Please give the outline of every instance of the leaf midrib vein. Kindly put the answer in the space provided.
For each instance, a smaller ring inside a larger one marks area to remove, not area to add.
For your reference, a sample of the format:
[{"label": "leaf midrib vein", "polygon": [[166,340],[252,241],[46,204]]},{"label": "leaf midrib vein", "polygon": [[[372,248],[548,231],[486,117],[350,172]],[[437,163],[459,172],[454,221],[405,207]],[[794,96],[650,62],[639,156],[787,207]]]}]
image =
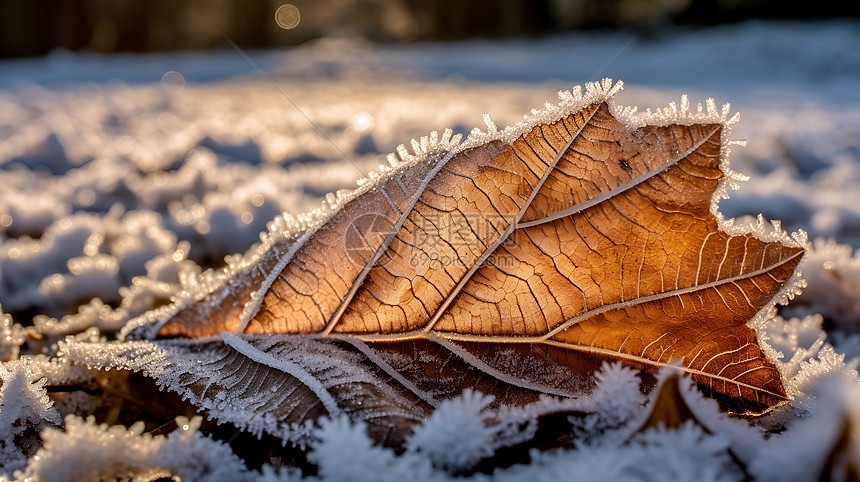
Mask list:
[{"label": "leaf midrib vein", "polygon": [[684,159],[697,150],[709,140],[723,125],[717,125],[713,130],[705,135],[689,149],[680,154],[674,158],[667,161],[662,165],[640,176],[633,178],[629,181],[587,200],[551,214],[543,218],[518,224],[520,228],[525,228],[550,222],[585,210],[632,188],[662,173],[679,162]]},{"label": "leaf midrib vein", "polygon": [[[520,221],[547,180],[564,154],[590,123],[596,113],[600,110],[599,106],[594,108],[587,118],[563,148],[558,151],[552,163],[548,165],[540,180],[532,191],[529,197],[515,218],[493,244],[486,249],[474,262],[467,273],[463,276],[455,287],[439,307],[422,331],[426,333],[430,332],[466,284],[483,264],[489,256],[493,254],[499,246],[507,240],[514,231],[520,227]],[[541,158],[523,136],[524,143],[532,150],[539,159]],[[564,123],[564,117],[559,122]],[[543,130],[540,135],[544,135]]]}]

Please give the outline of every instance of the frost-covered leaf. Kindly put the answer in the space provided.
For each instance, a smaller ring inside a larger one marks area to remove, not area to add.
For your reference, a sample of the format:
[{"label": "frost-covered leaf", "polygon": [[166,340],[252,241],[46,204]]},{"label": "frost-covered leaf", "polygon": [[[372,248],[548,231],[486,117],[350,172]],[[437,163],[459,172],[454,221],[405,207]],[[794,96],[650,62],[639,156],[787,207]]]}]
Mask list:
[{"label": "frost-covered leaf", "polygon": [[717,212],[717,201],[742,178],[728,168],[729,126],[737,119],[709,104],[692,113],[686,100],[659,113],[636,116],[633,110],[610,107],[608,101],[620,87],[608,80],[560,95],[561,103],[533,113],[519,124],[501,131],[487,118],[487,132],[474,131],[462,145],[448,131],[413,142],[414,155],[400,147],[400,158],[365,180],[355,192],[330,196],[323,210],[300,218],[278,217],[260,246],[243,257],[230,257],[230,270],[189,279],[173,304],[132,321],[122,333],[152,341],[166,356],[155,375],[161,385],[180,393],[224,421],[290,438],[309,420],[344,413],[367,424],[374,438],[397,445],[404,442],[410,427],[442,402],[470,388],[494,396],[494,406],[535,404],[542,395],[576,396],[592,385],[592,374],[606,360],[653,372],[670,361],[682,359],[683,370],[733,412],[761,412],[788,399],[780,372],[758,342],[773,301],[784,301],[797,291],[796,267],[807,243],[802,232],[790,238],[777,226],[734,226]]}]

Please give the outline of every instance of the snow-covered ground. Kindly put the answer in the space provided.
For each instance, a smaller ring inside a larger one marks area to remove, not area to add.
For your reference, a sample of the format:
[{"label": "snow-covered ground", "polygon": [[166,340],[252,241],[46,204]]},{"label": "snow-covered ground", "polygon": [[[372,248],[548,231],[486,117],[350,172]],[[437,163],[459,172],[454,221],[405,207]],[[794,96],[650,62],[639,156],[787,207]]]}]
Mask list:
[{"label": "snow-covered ground", "polygon": [[[298,214],[319,206],[327,193],[352,188],[357,180],[386,162],[385,155],[412,138],[449,127],[462,134],[483,126],[482,113],[490,113],[498,126],[508,125],[570,86],[605,77],[625,80],[625,90],[614,99],[620,104],[659,109],[687,92],[693,105],[712,97],[742,114],[732,136],[747,139],[747,147],[733,149],[731,167],[752,177],[720,207],[727,217],[759,214],[782,221],[786,230],[806,229],[817,244],[804,269],[810,286],[787,313],[824,315],[830,338],[850,359],[860,353],[860,259],[851,256],[860,243],[860,30],[860,21],[836,21],[825,23],[754,23],[636,37],[622,33],[584,33],[544,39],[381,46],[331,39],[288,50],[245,52],[274,82],[262,78],[249,61],[236,51],[109,56],[56,52],[44,58],[0,61],[0,306],[11,315],[0,355],[12,359],[23,341],[22,324],[50,338],[77,333],[93,326],[110,333],[127,320],[164,301],[179,285],[183,274],[221,265],[228,254],[245,252],[278,213]],[[798,333],[811,333],[810,345],[820,336],[820,318],[786,330],[785,349],[797,349]],[[328,436],[338,421],[323,427],[321,454]],[[840,389],[830,402],[842,396],[854,398],[856,390]],[[546,464],[563,470],[545,454]]]}]

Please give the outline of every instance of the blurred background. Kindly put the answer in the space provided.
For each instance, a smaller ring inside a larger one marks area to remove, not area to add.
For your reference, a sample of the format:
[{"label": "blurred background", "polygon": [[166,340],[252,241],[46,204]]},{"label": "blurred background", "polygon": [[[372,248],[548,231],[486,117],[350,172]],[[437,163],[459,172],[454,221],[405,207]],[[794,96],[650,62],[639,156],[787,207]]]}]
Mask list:
[{"label": "blurred background", "polygon": [[669,25],[704,26],[753,19],[818,19],[860,15],[860,1],[811,2],[807,0],[413,0],[299,0],[292,2],[301,13],[301,29],[285,29],[271,21],[282,2],[273,0],[4,0],[0,2],[0,57],[10,57],[42,55],[56,48],[102,52],[138,52],[209,49],[226,46],[225,34],[244,47],[255,48],[288,46],[323,37],[358,37],[379,42],[405,42],[551,35],[573,30],[629,28],[645,30],[655,35]]}]

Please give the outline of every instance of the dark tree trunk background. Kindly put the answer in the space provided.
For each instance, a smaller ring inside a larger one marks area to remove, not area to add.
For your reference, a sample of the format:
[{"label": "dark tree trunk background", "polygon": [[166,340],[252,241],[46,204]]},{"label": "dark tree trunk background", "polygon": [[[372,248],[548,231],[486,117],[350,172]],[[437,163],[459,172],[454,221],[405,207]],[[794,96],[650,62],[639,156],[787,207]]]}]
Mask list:
[{"label": "dark tree trunk background", "polygon": [[301,24],[293,30],[280,30],[273,19],[276,8],[288,0],[0,0],[0,57],[32,56],[45,54],[56,48],[103,52],[205,49],[226,47],[225,34],[244,47],[253,48],[293,45],[324,36],[360,37],[382,42],[535,36],[577,29],[661,27],[674,24],[704,25],[755,18],[808,18],[842,16],[860,16],[860,2],[810,2],[797,0],[291,0],[302,12]]}]

